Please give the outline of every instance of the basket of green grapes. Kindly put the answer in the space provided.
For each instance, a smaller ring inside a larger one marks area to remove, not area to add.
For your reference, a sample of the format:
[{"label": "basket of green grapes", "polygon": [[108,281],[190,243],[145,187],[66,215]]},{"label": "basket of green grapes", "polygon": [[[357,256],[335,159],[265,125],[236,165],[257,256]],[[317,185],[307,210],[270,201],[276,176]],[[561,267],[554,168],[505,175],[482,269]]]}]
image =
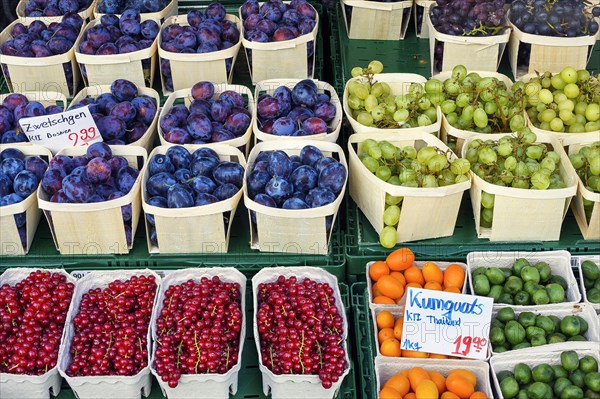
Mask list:
[{"label": "basket of green grapes", "polygon": [[462,65],[457,65],[450,71],[440,73],[427,82],[426,88],[440,92],[444,99],[440,105],[443,116],[441,130],[441,139],[459,154],[465,140],[475,135],[483,133],[510,133],[523,129],[526,125],[524,111],[522,91],[513,91],[513,82],[506,76],[495,72],[469,71]]},{"label": "basket of green grapes", "polygon": [[441,113],[439,106],[443,100],[442,96],[437,93],[427,91],[426,78],[416,74],[383,74],[383,64],[378,61],[371,61],[367,68],[356,67],[352,69],[352,78],[346,83],[343,99],[343,106],[344,112],[355,133],[371,133],[424,131],[438,135],[441,125]]},{"label": "basket of green grapes", "polygon": [[474,178],[470,193],[478,238],[487,238],[493,241],[554,241],[559,239],[563,220],[572,198],[577,193],[577,175],[567,155],[558,139],[552,135],[534,133],[526,127],[519,134],[506,134],[478,135],[466,140],[461,153],[470,163]]},{"label": "basket of green grapes", "polygon": [[579,178],[577,194],[572,203],[572,209],[579,227],[585,240],[600,240],[600,146],[599,135],[589,135],[585,138],[579,137],[569,137],[562,142],[568,154],[571,162],[576,171]]},{"label": "basket of green grapes", "polygon": [[440,140],[427,131],[412,131],[401,134],[391,132],[354,134],[348,138],[350,195],[380,236],[380,244],[386,248],[393,248],[397,243],[449,236],[453,234],[463,194],[471,185],[470,163],[465,159],[459,158]]}]

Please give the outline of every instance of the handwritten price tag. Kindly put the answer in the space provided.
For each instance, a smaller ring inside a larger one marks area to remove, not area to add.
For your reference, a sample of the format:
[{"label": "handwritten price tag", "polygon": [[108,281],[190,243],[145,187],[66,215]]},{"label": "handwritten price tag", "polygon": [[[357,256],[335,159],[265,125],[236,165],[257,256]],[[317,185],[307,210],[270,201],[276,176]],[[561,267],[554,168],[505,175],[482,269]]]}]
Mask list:
[{"label": "handwritten price tag", "polygon": [[409,288],[407,292],[401,345],[401,349],[477,359],[486,359],[489,343],[488,339],[492,314],[493,298],[450,293],[432,290]]},{"label": "handwritten price tag", "polygon": [[98,129],[88,107],[86,106],[61,113],[29,118],[23,118],[18,121],[23,132],[28,138],[30,142],[38,144],[47,148],[54,154],[65,147],[84,146],[103,141]]}]

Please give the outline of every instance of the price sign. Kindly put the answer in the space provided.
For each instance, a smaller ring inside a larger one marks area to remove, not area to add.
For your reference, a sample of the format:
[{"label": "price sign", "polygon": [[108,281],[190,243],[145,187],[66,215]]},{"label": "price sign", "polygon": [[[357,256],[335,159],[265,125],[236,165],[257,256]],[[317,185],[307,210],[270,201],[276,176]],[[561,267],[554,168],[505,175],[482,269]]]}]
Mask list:
[{"label": "price sign", "polygon": [[486,359],[488,350],[488,339],[492,314],[493,298],[451,293],[440,291],[421,289],[409,288],[406,295],[401,346],[402,350],[407,350],[478,359]]},{"label": "price sign", "polygon": [[51,115],[19,119],[19,122],[22,132],[27,136],[30,142],[38,144],[47,148],[54,154],[65,147],[84,146],[103,141],[102,137],[87,106],[60,113]]}]

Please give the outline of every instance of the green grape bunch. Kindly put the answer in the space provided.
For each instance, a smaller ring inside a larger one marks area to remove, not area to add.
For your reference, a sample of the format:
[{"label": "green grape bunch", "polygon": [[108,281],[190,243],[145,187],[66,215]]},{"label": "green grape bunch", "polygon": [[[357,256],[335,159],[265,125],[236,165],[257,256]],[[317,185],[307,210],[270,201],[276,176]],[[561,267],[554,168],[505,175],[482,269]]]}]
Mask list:
[{"label": "green grape bunch", "polygon": [[398,95],[392,94],[390,86],[385,82],[379,82],[375,81],[375,75],[383,71],[383,65],[378,61],[372,61],[367,68],[356,67],[351,70],[353,78],[362,77],[358,79],[353,79],[348,84],[348,97],[347,102],[351,112],[350,116],[362,125],[384,129],[402,129],[427,126],[431,125],[437,121],[437,106],[440,98],[427,94],[423,85],[418,83],[411,83],[407,93]]},{"label": "green grape bunch", "polygon": [[[358,151],[358,155],[363,165],[380,179],[390,184],[398,186],[417,188],[419,187],[430,188],[440,187],[469,181],[470,162],[462,158],[451,159],[451,152],[442,150],[433,146],[425,146],[417,149],[413,146],[398,147],[388,141],[377,141],[373,139],[368,139],[363,142]],[[380,234],[380,244],[386,248],[391,248],[397,243],[397,232],[403,197],[386,194],[386,207],[383,215],[384,227]]]},{"label": "green grape bunch", "polygon": [[583,133],[600,131],[600,82],[597,76],[591,75],[589,71],[583,70],[578,71],[571,67],[566,67],[559,73],[553,74],[549,72],[539,74],[527,83],[519,82],[512,86],[524,91],[526,103],[526,111],[530,120],[536,128],[548,131],[566,133]]},{"label": "green grape bunch", "polygon": [[[536,143],[537,137],[528,127],[515,135],[507,135],[497,140],[488,140],[476,139],[469,142],[465,157],[470,162],[472,172],[482,179],[494,185],[523,189],[545,190],[565,188],[566,185],[560,174],[560,155],[545,143]],[[481,202],[481,211],[480,226],[485,227],[492,227],[495,195],[483,191]]]},{"label": "green grape bunch", "polygon": [[436,79],[429,80],[424,88],[429,92],[434,89],[443,94],[445,100],[439,105],[449,124],[455,128],[462,130],[481,133],[502,133],[519,132],[525,127],[523,90],[512,90],[502,81],[495,77],[481,77],[477,72],[470,72],[462,65],[457,65],[452,69],[451,77],[443,81]]},{"label": "green grape bunch", "polygon": [[[590,145],[586,145],[581,147],[578,152],[570,155],[569,158],[579,177],[588,191],[600,193],[600,141],[596,141]],[[594,202],[584,198],[583,201],[584,209],[587,220],[590,221],[594,205]]]}]

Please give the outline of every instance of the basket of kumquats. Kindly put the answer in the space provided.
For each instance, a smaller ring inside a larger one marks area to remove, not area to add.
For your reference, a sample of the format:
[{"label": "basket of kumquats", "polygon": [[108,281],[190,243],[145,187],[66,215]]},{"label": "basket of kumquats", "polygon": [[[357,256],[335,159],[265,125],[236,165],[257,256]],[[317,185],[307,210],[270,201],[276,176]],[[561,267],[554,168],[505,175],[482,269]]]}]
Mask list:
[{"label": "basket of kumquats", "polygon": [[458,262],[449,262],[415,261],[414,253],[408,248],[399,248],[388,255],[386,259],[367,263],[366,268],[367,285],[369,297],[369,306],[372,310],[393,308],[401,304],[406,290],[410,287],[436,290],[457,293],[465,293],[466,287],[466,276],[467,264]]}]

